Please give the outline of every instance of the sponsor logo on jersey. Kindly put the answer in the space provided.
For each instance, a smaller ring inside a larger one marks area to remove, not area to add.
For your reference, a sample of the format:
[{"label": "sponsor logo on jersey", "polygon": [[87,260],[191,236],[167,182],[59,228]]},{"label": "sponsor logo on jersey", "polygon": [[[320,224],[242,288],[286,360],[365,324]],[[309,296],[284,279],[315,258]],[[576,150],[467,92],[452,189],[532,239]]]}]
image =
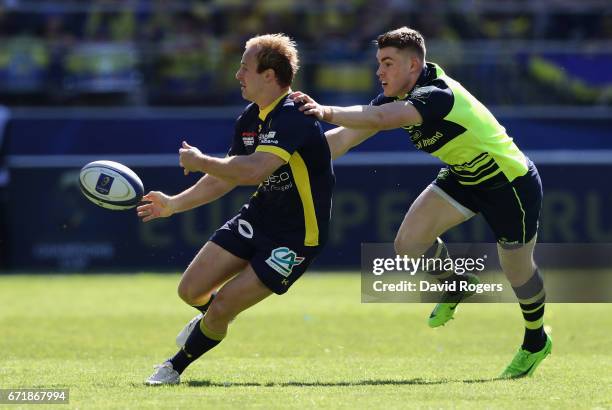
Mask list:
[{"label": "sponsor logo on jersey", "polygon": [[286,247],[279,247],[272,250],[270,257],[265,261],[268,265],[283,276],[288,277],[292,272],[293,267],[298,265],[302,263],[305,258],[299,256],[292,250]]},{"label": "sponsor logo on jersey", "polygon": [[293,187],[293,183],[289,173],[285,171],[277,174],[272,174],[261,183],[262,188],[267,191],[287,191]]},{"label": "sponsor logo on jersey", "polygon": [[268,131],[270,132],[264,134],[260,134],[258,138],[260,144],[278,144],[278,140],[274,139],[276,132],[274,131]]},{"label": "sponsor logo on jersey", "polygon": [[422,139],[422,133],[420,129],[418,129],[414,130],[414,126],[410,126],[411,128],[409,129],[411,141],[414,142],[418,141],[421,137]]},{"label": "sponsor logo on jersey", "polygon": [[423,149],[423,148],[431,146],[437,143],[444,135],[438,131],[431,137],[422,139],[415,143],[415,147],[418,149]]},{"label": "sponsor logo on jersey", "polygon": [[243,144],[246,146],[250,146],[254,145],[255,139],[255,138],[257,135],[257,133],[255,132],[242,132],[242,136]]}]

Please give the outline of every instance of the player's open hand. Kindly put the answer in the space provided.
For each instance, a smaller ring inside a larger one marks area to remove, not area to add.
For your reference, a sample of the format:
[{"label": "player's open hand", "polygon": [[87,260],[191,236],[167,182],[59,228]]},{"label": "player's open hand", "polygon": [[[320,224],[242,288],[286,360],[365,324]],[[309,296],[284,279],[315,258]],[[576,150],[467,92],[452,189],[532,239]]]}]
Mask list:
[{"label": "player's open hand", "polygon": [[184,174],[187,175],[191,172],[195,172],[200,171],[199,164],[201,162],[200,160],[203,155],[199,149],[195,147],[190,146],[187,142],[183,141],[182,146],[179,150],[179,162],[180,166],[184,168]]},{"label": "player's open hand", "polygon": [[319,104],[310,96],[300,91],[296,91],[291,94],[290,98],[296,102],[304,104],[298,109],[308,115],[314,115],[319,120],[325,120],[325,109],[326,107]]},{"label": "player's open hand", "polygon": [[146,203],[137,207],[137,215],[141,218],[144,223],[154,219],[172,216],[174,212],[171,198],[167,195],[159,191],[152,191],[143,196],[142,200],[148,203]]}]

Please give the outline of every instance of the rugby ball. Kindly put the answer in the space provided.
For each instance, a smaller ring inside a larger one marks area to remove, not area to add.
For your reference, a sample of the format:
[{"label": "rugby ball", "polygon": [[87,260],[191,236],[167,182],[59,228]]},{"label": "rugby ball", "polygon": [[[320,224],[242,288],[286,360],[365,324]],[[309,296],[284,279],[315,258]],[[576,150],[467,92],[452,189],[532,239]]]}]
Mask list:
[{"label": "rugby ball", "polygon": [[143,184],[138,175],[126,166],[117,162],[105,160],[99,160],[87,164],[80,170],[79,183],[80,189],[86,198],[97,205],[107,209],[116,210],[124,210],[133,208],[140,202],[144,193],[144,189]]}]

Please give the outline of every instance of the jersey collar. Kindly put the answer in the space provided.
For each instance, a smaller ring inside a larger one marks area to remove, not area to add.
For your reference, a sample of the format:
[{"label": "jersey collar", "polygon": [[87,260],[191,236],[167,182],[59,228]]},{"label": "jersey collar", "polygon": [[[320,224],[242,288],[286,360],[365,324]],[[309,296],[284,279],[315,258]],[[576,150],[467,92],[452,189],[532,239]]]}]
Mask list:
[{"label": "jersey collar", "polygon": [[415,87],[424,85],[424,84],[428,82],[429,78],[429,71],[430,71],[429,67],[425,64],[419,76],[415,85]]},{"label": "jersey collar", "polygon": [[283,94],[266,107],[262,108],[260,108],[258,116],[260,120],[264,121],[268,114],[277,106],[280,101],[284,98],[291,92],[293,91],[289,90],[288,92]]},{"label": "jersey collar", "polygon": [[443,70],[436,64],[427,61],[422,70],[416,83],[412,90],[405,94],[400,96],[396,96],[396,100],[405,100],[412,92],[416,88],[424,85],[430,82],[434,79],[444,74]]}]

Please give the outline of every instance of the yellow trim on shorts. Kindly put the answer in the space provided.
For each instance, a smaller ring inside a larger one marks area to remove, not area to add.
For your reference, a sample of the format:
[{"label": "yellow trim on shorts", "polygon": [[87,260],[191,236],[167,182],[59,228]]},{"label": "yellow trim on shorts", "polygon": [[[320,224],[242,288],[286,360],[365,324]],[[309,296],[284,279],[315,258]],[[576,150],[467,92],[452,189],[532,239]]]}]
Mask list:
[{"label": "yellow trim on shorts", "polygon": [[518,202],[523,215],[522,220],[522,232],[523,232],[522,237],[522,241],[523,245],[525,243],[526,231],[525,222],[526,214],[522,205],[522,203],[515,188],[513,187],[512,186],[513,191]]}]

